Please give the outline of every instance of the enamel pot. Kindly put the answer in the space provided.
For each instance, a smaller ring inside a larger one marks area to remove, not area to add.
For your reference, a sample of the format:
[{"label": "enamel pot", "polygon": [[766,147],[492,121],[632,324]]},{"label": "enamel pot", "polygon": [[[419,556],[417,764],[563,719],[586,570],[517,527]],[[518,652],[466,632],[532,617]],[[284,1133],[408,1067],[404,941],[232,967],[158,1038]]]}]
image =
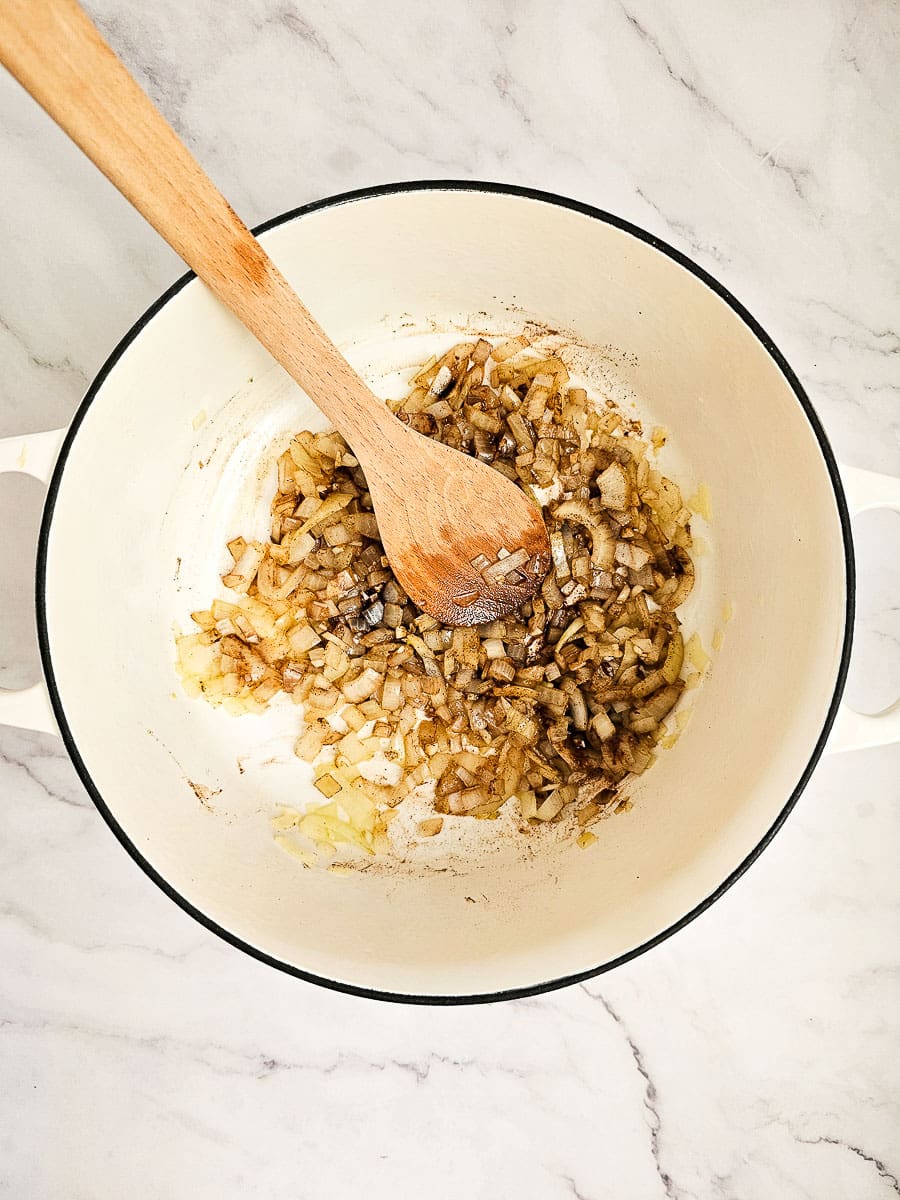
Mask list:
[{"label": "enamel pot", "polygon": [[467,331],[506,334],[531,321],[564,335],[591,386],[668,432],[661,466],[689,492],[704,482],[712,499],[713,519],[697,526],[706,544],[684,625],[720,647],[701,685],[689,694],[690,718],[681,737],[632,788],[633,809],[601,823],[590,849],[555,844],[534,855],[485,841],[428,868],[337,873],[304,866],[274,845],[268,819],[277,804],[310,798],[309,772],[289,751],[299,712],[288,704],[262,716],[233,718],[183,694],[174,671],[173,630],[218,593],[227,540],[238,532],[265,535],[273,446],[319,418],[309,401],[196,279],[186,275],[152,307],[118,346],[88,391],[69,430],[0,442],[0,470],[25,470],[50,481],[37,559],[37,616],[45,682],[25,692],[0,694],[0,721],[60,733],[89,794],[125,849],[174,901],[236,947],[303,979],[370,996],[441,1003],[486,1000],[533,993],[597,974],[640,953],[682,927],[723,893],[760,853],[786,818],[825,749],[871,745],[900,738],[900,709],[867,718],[839,708],[854,620],[850,513],[878,505],[900,508],[900,482],[838,467],[808,397],[771,339],[726,289],[677,251],[621,219],[560,197],[493,185],[431,182],[375,188],[309,205],[261,227],[264,245],[307,304],[375,388],[388,392],[408,368]]}]

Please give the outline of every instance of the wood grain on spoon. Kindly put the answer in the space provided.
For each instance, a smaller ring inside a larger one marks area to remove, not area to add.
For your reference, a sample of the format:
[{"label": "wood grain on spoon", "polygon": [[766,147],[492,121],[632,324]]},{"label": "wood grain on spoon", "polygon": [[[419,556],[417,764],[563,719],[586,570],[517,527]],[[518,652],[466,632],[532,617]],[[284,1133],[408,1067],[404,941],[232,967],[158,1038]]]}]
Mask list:
[{"label": "wood grain on spoon", "polygon": [[[446,624],[480,624],[517,607],[536,591],[550,564],[549,544],[541,513],[514,484],[486,465],[415,432],[396,419],[353,370],[174,132],[74,0],[2,0],[0,7],[0,59],[25,88],[279,362],[348,440],[364,468],[385,549],[398,581],[419,606]],[[519,565],[505,577],[498,561],[509,554]]]}]

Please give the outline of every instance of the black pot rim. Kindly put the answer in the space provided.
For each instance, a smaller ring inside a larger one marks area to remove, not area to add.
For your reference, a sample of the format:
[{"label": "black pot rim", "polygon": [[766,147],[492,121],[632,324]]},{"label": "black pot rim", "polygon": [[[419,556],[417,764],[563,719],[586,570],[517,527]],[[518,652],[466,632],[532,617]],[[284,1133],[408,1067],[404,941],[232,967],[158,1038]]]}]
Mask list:
[{"label": "black pot rim", "polygon": [[588,204],[533,188],[489,182],[439,179],[391,183],[349,191],[303,205],[258,225],[253,232],[259,234],[313,212],[362,199],[401,193],[430,191],[491,193],[530,199],[575,211],[624,231],[674,260],[716,293],[751,330],[782,372],[812,428],[831,480],[840,519],[846,566],[846,607],[844,637],[837,679],[825,721],[804,771],[774,823],[750,853],[712,893],[672,925],[629,952],[584,971],[520,987],[486,993],[451,995],[421,995],[389,992],[319,976],[275,958],[231,933],[196,907],[166,881],[144,857],[114,817],[92,779],[72,735],[57,686],[50,651],[46,604],[46,576],[50,530],[67,458],[88,409],[119,358],[160,310],[195,277],[192,271],[183,275],[142,315],[114,349],[91,384],[68,429],[48,489],[39,536],[36,575],[36,608],[40,656],[53,710],[64,743],[83,785],[103,818],[130,856],[165,894],[202,925],[251,957],[296,977],[342,993],[378,1000],[439,1006],[484,1003],[541,994],[596,977],[643,954],[681,930],[718,900],[763,852],[798,801],[822,753],[838,710],[849,666],[855,601],[855,571],[849,512],[835,459],[821,424],[806,393],[774,341],[731,292],[699,265],[658,237],[621,218]]}]

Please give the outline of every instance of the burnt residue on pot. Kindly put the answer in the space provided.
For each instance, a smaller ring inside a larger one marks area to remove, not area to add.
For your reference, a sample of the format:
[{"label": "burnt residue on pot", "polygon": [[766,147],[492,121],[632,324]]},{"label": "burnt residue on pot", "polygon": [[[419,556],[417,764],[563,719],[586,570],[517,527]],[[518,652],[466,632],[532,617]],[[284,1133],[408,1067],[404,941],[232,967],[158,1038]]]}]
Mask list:
[{"label": "burnt residue on pot", "polygon": [[214,813],[216,811],[209,801],[213,798],[221,794],[222,788],[211,789],[186,777],[186,781],[193,792],[201,804],[209,811]]},{"label": "burnt residue on pot", "polygon": [[147,728],[145,732],[156,741],[170,757],[184,778],[186,783],[202,806],[212,814],[217,811],[209,801],[222,793],[222,788],[212,788],[191,779],[176,756],[160,737],[152,729]]}]

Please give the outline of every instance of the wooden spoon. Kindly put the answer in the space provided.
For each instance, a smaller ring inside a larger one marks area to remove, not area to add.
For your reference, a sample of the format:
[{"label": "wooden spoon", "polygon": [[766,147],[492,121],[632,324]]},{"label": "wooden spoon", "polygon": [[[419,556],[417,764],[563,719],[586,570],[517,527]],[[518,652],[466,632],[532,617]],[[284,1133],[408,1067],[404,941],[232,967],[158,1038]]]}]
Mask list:
[{"label": "wooden spoon", "polygon": [[[511,482],[485,464],[419,434],[398,421],[355,372],[289,286],[286,280],[74,0],[0,0],[0,60],[51,116],[298,383],[349,441],[365,472],[385,550],[397,578],[414,602],[439,620],[454,625],[477,625],[515,609],[536,591],[550,564],[549,541],[539,509]],[[499,561],[510,555],[515,566],[505,578]]]}]

